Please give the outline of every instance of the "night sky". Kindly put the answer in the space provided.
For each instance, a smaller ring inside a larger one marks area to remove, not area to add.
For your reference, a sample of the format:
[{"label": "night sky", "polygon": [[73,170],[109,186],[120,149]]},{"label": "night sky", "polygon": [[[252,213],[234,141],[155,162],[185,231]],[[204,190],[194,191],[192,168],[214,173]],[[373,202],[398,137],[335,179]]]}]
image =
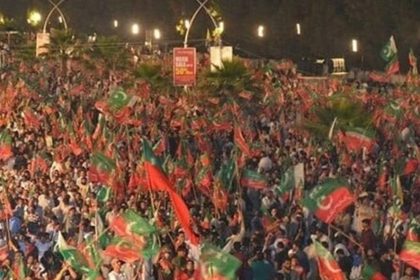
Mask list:
[{"label": "night sky", "polygon": [[[420,52],[420,1],[414,0],[367,0],[363,1],[345,0],[222,0],[218,1],[210,1],[223,18],[226,27],[224,37],[225,42],[245,51],[253,57],[290,57],[296,60],[302,57],[345,57],[356,63],[363,63],[363,67],[381,67],[382,63],[379,56],[379,50],[391,35],[395,36],[401,59],[404,66],[409,48],[413,48],[416,53]],[[175,25],[182,18],[190,17],[198,5],[195,0],[66,0],[62,7],[71,28],[77,32],[89,34],[94,32],[107,35],[117,35],[128,40],[141,40],[145,29],[161,28],[164,40],[183,40],[176,32]],[[50,7],[48,0],[0,0],[0,12],[8,18],[14,18],[17,28],[28,29],[25,19],[28,11],[35,8],[45,15]],[[211,28],[211,21],[203,15],[198,18],[192,33],[192,38],[204,38],[207,28]],[[142,33],[139,38],[133,38],[129,33],[129,27],[135,21],[141,25]],[[360,53],[352,54],[350,49],[351,41],[355,37],[360,43]],[[261,23],[266,27],[266,36],[262,39],[256,36],[257,28]],[[302,33],[299,37],[296,33],[296,23],[301,23]],[[119,19],[119,28],[114,30],[112,24],[113,19]]]}]

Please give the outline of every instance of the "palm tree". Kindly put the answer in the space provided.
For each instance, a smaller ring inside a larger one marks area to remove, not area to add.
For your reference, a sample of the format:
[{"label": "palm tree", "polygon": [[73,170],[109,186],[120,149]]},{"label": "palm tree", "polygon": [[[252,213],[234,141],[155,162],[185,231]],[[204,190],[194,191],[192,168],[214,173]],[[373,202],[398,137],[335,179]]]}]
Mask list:
[{"label": "palm tree", "polygon": [[311,117],[304,120],[303,124],[303,128],[309,131],[317,138],[323,140],[328,138],[331,126],[334,122],[334,131],[344,130],[351,128],[372,129],[373,125],[373,119],[372,114],[365,109],[361,103],[356,101],[349,96],[340,94],[336,94],[328,98],[324,103],[314,107]]},{"label": "palm tree", "polygon": [[199,87],[201,88],[202,100],[206,102],[208,98],[217,98],[221,104],[228,102],[235,102],[245,109],[257,106],[261,99],[261,95],[257,93],[260,91],[256,86],[248,69],[239,59],[234,59],[231,61],[223,61],[221,67],[216,67],[215,71],[206,71],[199,83]]},{"label": "palm tree", "polygon": [[68,59],[76,57],[81,53],[81,48],[72,31],[70,30],[64,30],[52,29],[51,32],[50,43],[48,46],[49,50],[48,55],[50,57],[55,58],[60,60],[62,73],[66,74],[67,67],[67,63]]},{"label": "palm tree", "polygon": [[124,49],[124,43],[120,41],[117,37],[113,36],[109,37],[103,36],[99,36],[95,42],[90,49],[90,52],[93,58],[99,59],[103,62],[105,66],[113,71],[117,69],[125,69],[129,63],[129,53],[125,47]]}]

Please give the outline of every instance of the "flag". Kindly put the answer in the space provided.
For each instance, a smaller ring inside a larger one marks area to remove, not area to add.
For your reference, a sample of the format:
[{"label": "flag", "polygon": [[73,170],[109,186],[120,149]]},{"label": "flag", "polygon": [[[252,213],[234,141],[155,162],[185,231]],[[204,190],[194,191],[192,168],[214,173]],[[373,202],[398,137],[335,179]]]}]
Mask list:
[{"label": "flag", "polygon": [[350,191],[347,185],[344,180],[338,179],[328,179],[328,180],[314,188],[307,197],[303,200],[303,204],[321,220],[327,223],[331,223],[336,217],[339,214],[346,208],[354,202],[354,196]]},{"label": "flag", "polygon": [[263,175],[257,172],[252,170],[247,169],[243,172],[240,183],[244,187],[246,187],[256,189],[263,189],[267,187],[268,185],[267,178]]},{"label": "flag", "polygon": [[152,225],[146,220],[134,211],[130,209],[121,214],[115,217],[111,224],[110,223],[110,228],[118,235],[122,237],[134,235],[143,236],[152,234],[156,232],[156,228]]},{"label": "flag", "polygon": [[381,55],[382,59],[386,62],[390,62],[397,54],[397,49],[395,41],[393,36],[391,36],[389,40],[384,46],[381,51]]},{"label": "flag", "polygon": [[116,111],[118,111],[122,109],[127,106],[130,102],[131,101],[131,97],[124,92],[123,89],[120,88],[113,91],[107,101],[107,104],[111,110]]},{"label": "flag", "polygon": [[281,197],[283,197],[292,191],[295,186],[294,169],[295,168],[291,167],[284,173],[280,180],[280,184],[277,186],[276,191]]},{"label": "flag", "polygon": [[243,135],[240,127],[239,126],[235,126],[234,131],[234,142],[237,147],[245,154],[249,157],[252,157],[253,154],[252,153],[249,146],[246,142]]},{"label": "flag", "polygon": [[419,164],[419,161],[416,159],[409,159],[406,164],[403,171],[402,175],[405,176],[405,175],[409,175],[416,172],[418,168]]},{"label": "flag", "polygon": [[0,160],[4,160],[2,161],[8,160],[12,155],[13,157],[12,146],[12,138],[7,131],[8,130],[3,130],[0,134]]},{"label": "flag", "polygon": [[96,197],[96,198],[99,202],[103,202],[104,203],[108,201],[109,201],[112,196],[112,192],[110,187],[108,187],[102,186],[98,191]]},{"label": "flag", "polygon": [[410,48],[409,57],[409,64],[411,67],[411,75],[415,76],[418,75],[417,60],[416,56],[415,56],[412,48]]},{"label": "flag", "polygon": [[324,248],[322,244],[314,240],[314,252],[316,257],[317,265],[318,263],[319,274],[322,280],[345,280],[346,278],[344,274],[341,270],[339,266],[330,253],[326,248]]},{"label": "flag", "polygon": [[21,114],[23,114],[24,122],[26,127],[35,129],[39,129],[41,122],[39,119],[32,110],[28,109],[27,109]]},{"label": "flag", "polygon": [[235,257],[210,244],[205,244],[201,250],[200,261],[200,265],[201,275],[202,279],[207,280],[232,280],[236,279],[236,272],[242,262]]},{"label": "flag", "polygon": [[92,154],[91,159],[91,165],[89,171],[89,177],[91,181],[95,182],[99,182],[105,184],[109,184],[112,174],[115,171],[116,167],[116,162],[111,158],[100,152],[96,152]]},{"label": "flag", "polygon": [[382,274],[369,265],[366,264],[363,268],[362,272],[362,276],[364,280],[386,280],[386,277]]},{"label": "flag", "polygon": [[59,231],[57,243],[57,248],[64,260],[69,263],[71,267],[80,273],[88,273],[90,269],[89,268],[88,263],[86,259],[79,250],[74,247],[68,245],[65,240],[61,233]]},{"label": "flag", "polygon": [[384,61],[387,62],[386,71],[387,75],[391,75],[396,73],[399,72],[399,63],[397,53],[397,49],[395,41],[393,36],[391,36],[389,40],[383,48],[382,48],[381,52],[381,56]]},{"label": "flag", "polygon": [[154,154],[150,145],[147,140],[143,139],[143,151],[144,165],[148,179],[149,189],[157,191],[164,191],[168,193],[173,208],[178,220],[182,227],[187,237],[194,245],[198,245],[199,240],[192,228],[192,220],[187,206],[183,200],[176,192],[174,188],[170,182],[167,176],[162,169],[157,158]]},{"label": "flag", "polygon": [[235,174],[236,164],[233,158],[232,158],[227,161],[228,162],[223,163],[217,175],[218,179],[219,179],[222,186],[225,190],[231,190]]},{"label": "flag", "polygon": [[399,255],[401,260],[405,262],[418,270],[420,270],[420,242],[416,242],[407,240],[404,243],[403,248]]},{"label": "flag", "polygon": [[117,236],[113,238],[111,242],[106,248],[103,253],[105,257],[106,256],[118,259],[128,263],[132,263],[137,261],[142,257],[139,249],[136,245],[131,242],[130,242],[123,238]]},{"label": "flag", "polygon": [[15,260],[13,264],[13,279],[16,280],[25,280],[26,278],[26,269],[25,264],[23,261],[23,256],[19,255],[17,255]]},{"label": "flag", "polygon": [[374,133],[365,129],[359,128],[350,128],[343,132],[339,132],[338,137],[339,141],[344,144],[347,149],[351,151],[359,151],[365,148],[368,150],[372,150],[375,144],[375,137]]}]

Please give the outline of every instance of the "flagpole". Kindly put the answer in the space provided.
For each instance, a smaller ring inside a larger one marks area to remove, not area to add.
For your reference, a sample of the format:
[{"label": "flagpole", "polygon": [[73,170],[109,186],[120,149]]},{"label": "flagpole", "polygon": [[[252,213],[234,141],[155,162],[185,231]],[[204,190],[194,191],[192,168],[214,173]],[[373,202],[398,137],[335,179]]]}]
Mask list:
[{"label": "flagpole", "polygon": [[364,250],[364,247],[359,243],[355,241],[352,237],[345,233],[343,231],[332,224],[329,224],[329,229],[330,227],[338,232],[345,237],[352,243],[356,245],[362,249]]}]

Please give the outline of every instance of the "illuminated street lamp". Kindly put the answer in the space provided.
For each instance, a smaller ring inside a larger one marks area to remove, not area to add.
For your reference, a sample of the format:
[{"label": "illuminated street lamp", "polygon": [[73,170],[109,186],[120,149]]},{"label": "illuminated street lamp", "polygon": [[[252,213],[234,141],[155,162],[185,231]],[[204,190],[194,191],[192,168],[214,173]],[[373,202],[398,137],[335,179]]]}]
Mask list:
[{"label": "illuminated street lamp", "polygon": [[301,35],[301,27],[300,23],[297,23],[296,26],[296,33],[297,35]]},{"label": "illuminated street lamp", "polygon": [[161,39],[161,31],[158,29],[154,29],[153,34],[155,40],[157,40]]},{"label": "illuminated street lamp", "polygon": [[1,13],[0,15],[0,24],[4,24],[5,22],[5,18]]},{"label": "illuminated street lamp", "polygon": [[131,27],[131,33],[134,35],[138,35],[140,31],[140,26],[136,23],[134,23]]},{"label": "illuminated street lamp", "polygon": [[224,31],[225,25],[224,27],[224,23],[222,20],[219,24],[218,30],[219,28],[219,34],[222,34]]},{"label": "illuminated street lamp", "polygon": [[357,53],[358,51],[358,41],[356,39],[352,39],[352,52]]},{"label": "illuminated street lamp", "polygon": [[30,12],[27,21],[28,23],[33,26],[36,26],[41,22],[42,18],[41,14],[37,11],[36,12],[35,10]]},{"label": "illuminated street lamp", "polygon": [[189,20],[187,18],[184,22],[184,25],[186,29],[189,29],[191,25]]},{"label": "illuminated street lamp", "polygon": [[118,28],[119,24],[118,20],[114,20],[113,23],[114,28]]},{"label": "illuminated street lamp", "polygon": [[257,36],[261,38],[263,38],[265,35],[265,27],[263,25],[259,25],[257,31]]}]

